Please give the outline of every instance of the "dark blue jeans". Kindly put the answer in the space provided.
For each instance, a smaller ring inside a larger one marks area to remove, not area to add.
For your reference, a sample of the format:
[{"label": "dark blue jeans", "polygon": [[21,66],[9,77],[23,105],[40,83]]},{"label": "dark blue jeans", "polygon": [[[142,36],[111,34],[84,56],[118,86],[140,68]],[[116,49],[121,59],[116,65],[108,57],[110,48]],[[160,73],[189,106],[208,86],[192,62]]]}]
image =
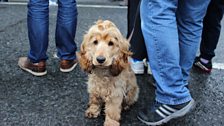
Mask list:
[{"label": "dark blue jeans", "polygon": [[210,60],[215,56],[215,52],[214,52],[217,46],[220,35],[221,25],[221,21],[223,17],[224,11],[224,4],[223,0],[211,0],[211,1],[208,7],[206,15],[203,22],[204,27],[203,28],[202,38],[200,48],[200,53],[201,57],[205,59]]},{"label": "dark blue jeans", "polygon": [[[49,37],[48,39],[49,31],[49,0],[30,0],[28,4],[28,34],[30,45],[30,50],[28,56],[28,57],[31,61],[35,63],[38,62],[42,60],[47,60],[48,56],[47,58],[46,52],[48,47],[48,43]],[[77,58],[76,57],[75,53],[77,49],[76,43],[74,41],[76,31],[77,19],[77,11],[76,0],[59,0],[58,3],[58,11],[55,37],[56,45],[58,51],[58,55],[60,59],[72,60]]]}]

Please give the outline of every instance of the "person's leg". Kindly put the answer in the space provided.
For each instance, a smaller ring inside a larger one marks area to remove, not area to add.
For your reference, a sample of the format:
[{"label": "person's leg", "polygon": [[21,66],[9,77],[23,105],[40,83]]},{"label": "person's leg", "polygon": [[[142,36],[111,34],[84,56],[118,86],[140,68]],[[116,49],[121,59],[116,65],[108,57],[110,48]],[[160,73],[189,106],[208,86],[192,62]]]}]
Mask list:
[{"label": "person's leg", "polygon": [[200,48],[200,54],[199,56],[195,58],[194,65],[195,67],[204,72],[209,73],[211,72],[212,68],[212,59],[215,55],[215,50],[217,46],[220,34],[221,28],[221,21],[223,17],[224,11],[224,4],[223,0],[211,0],[211,1],[208,7],[206,15],[204,19],[203,24],[202,38]]},{"label": "person's leg", "polygon": [[211,0],[210,4],[209,4],[207,12],[203,22],[203,27],[202,38],[200,48],[200,57],[206,59],[206,60],[210,60],[215,56],[215,52],[214,52],[217,46],[220,34],[221,28],[221,21],[223,17],[224,11],[224,4],[220,3],[224,0]]},{"label": "person's leg", "polygon": [[185,0],[180,0],[179,4],[178,5],[177,15],[178,29],[179,36],[180,56],[180,64],[182,71],[184,84],[186,85],[188,84],[188,80],[189,74],[193,64],[196,53],[198,49],[199,44],[202,31],[202,27],[203,25],[202,23],[210,0],[196,0],[198,1],[193,0],[183,1]]},{"label": "person's leg", "polygon": [[130,42],[130,49],[133,53],[133,54],[130,59],[130,61],[131,67],[135,74],[144,74],[144,65],[143,58],[144,60],[147,56],[147,53],[141,28],[140,10],[140,4],[141,0],[137,0],[133,1],[130,1],[128,7],[128,31],[127,38],[129,38]]},{"label": "person's leg", "polygon": [[58,3],[58,9],[57,21],[56,32],[56,44],[58,51],[58,55],[60,59],[67,60],[72,60],[76,59],[76,53],[77,47],[75,42],[74,41],[75,36],[76,32],[77,18],[77,9],[76,0],[59,0]]},{"label": "person's leg", "polygon": [[47,58],[46,52],[48,47],[48,43],[49,21],[49,15],[48,0],[30,0],[28,3],[28,15],[27,19],[28,27],[28,34],[30,46],[30,50],[28,56],[28,57],[33,63],[37,63],[43,60],[46,60]]},{"label": "person's leg", "polygon": [[[130,25],[129,28],[128,32],[132,32],[133,30],[132,36],[130,40],[130,45],[131,45],[130,49],[133,53],[132,58],[139,60],[142,60],[147,57],[147,53],[146,49],[142,32],[141,27],[140,11],[140,1],[142,0],[138,0],[135,2],[130,2],[129,9],[128,14],[129,12],[128,24],[131,25],[130,23],[132,22],[132,29]],[[139,3],[137,3],[138,1]]]},{"label": "person's leg", "polygon": [[188,89],[184,86],[183,79],[181,68],[179,64],[180,61],[179,46],[178,34],[175,11],[176,12],[178,0],[165,2],[160,0],[143,0],[141,5],[141,9],[142,29],[145,40],[147,51],[148,52],[150,65],[152,72],[157,84],[156,97],[156,101],[166,104],[174,105],[183,103],[187,102],[191,100],[191,96]]},{"label": "person's leg", "polygon": [[76,0],[58,0],[58,13],[57,18],[56,35],[56,45],[58,52],[57,54],[61,60],[60,63],[60,71],[63,72],[69,72],[73,70],[76,66],[77,65],[76,54],[77,47],[75,42],[74,40],[76,32],[77,20],[77,16],[78,14],[77,9]]},{"label": "person's leg", "polygon": [[132,32],[133,28],[134,28],[135,18],[136,13],[138,6],[140,0],[133,0],[135,1],[131,0],[127,1],[131,4],[128,4],[128,7],[127,20],[128,25],[127,30],[127,39],[129,37]]},{"label": "person's leg", "polygon": [[28,54],[28,57],[20,57],[18,63],[19,67],[24,70],[36,76],[42,76],[46,74],[47,74],[45,61],[47,60],[47,56],[46,53],[48,46],[48,33],[49,19],[49,15],[48,0],[30,0],[28,4],[28,13],[27,20],[28,30],[28,34],[30,46],[30,50]]},{"label": "person's leg", "polygon": [[[198,1],[194,1],[192,0],[188,1],[178,0],[171,1],[155,0],[143,0],[141,4],[141,11],[142,27],[143,35],[145,39],[146,46],[149,57],[150,64],[152,72],[157,84],[156,93],[156,103],[152,109],[147,109],[139,112],[138,118],[143,122],[149,125],[161,125],[161,124],[171,120],[171,119],[183,116],[190,111],[194,107],[195,103],[191,96],[189,90],[185,84],[184,79],[182,72],[182,64],[179,63],[186,57],[182,57],[183,53],[183,46],[179,42],[179,36],[176,17],[176,13],[181,2],[185,2],[190,5],[198,2],[197,5],[193,7],[192,11],[198,10],[199,13],[203,15],[205,13],[207,5],[206,6],[207,1],[202,2],[202,0]],[[188,67],[191,58],[194,54],[190,52],[189,56],[190,56],[185,65]],[[196,30],[195,36],[190,38],[197,38],[200,34],[200,27],[198,33]],[[192,48],[197,48],[193,42],[187,44],[192,45],[192,46],[189,51],[193,50]],[[199,24],[203,20],[199,19]],[[195,23],[193,22],[184,22],[187,23]]]}]

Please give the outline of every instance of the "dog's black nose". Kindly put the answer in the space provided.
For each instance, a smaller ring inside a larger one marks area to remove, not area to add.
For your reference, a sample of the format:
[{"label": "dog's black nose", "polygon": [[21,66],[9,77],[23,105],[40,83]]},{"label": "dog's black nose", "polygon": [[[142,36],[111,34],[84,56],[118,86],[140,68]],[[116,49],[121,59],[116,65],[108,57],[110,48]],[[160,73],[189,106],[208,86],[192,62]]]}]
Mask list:
[{"label": "dog's black nose", "polygon": [[105,62],[106,58],[102,56],[98,56],[96,59],[97,59],[97,62],[101,64]]}]

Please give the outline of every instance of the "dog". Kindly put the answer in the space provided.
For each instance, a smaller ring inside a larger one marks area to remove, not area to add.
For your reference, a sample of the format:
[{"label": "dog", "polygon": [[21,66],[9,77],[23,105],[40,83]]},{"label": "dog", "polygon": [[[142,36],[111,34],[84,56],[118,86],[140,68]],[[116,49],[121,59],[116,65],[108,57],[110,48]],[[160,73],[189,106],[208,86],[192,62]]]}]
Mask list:
[{"label": "dog", "polygon": [[79,62],[81,68],[88,73],[88,85],[89,101],[88,108],[85,113],[85,116],[89,118],[95,118],[99,116],[103,105],[105,106],[105,119],[104,126],[119,126],[121,117],[121,111],[127,109],[136,102],[138,98],[139,90],[134,72],[131,69],[130,65],[128,61],[128,57],[132,54],[129,50],[130,43],[124,38],[119,30],[114,23],[108,20],[98,20],[87,32],[84,36],[79,53],[77,53]]}]

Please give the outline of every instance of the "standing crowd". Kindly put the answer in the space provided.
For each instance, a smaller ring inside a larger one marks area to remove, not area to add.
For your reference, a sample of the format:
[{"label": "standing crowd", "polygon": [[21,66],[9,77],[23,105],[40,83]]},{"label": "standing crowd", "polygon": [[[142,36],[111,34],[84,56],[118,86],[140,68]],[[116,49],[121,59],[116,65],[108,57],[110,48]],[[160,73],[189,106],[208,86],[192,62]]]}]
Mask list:
[{"label": "standing crowd", "polygon": [[[207,72],[211,72],[212,68],[212,59],[215,55],[215,52],[220,34],[221,25],[220,25],[224,12],[224,4],[223,0],[187,0],[183,1],[179,0],[168,1],[158,0],[123,0],[128,7],[128,32],[127,37],[129,38],[133,55],[130,59],[131,67],[136,74],[144,74],[144,66],[143,59],[146,59],[148,66],[148,73],[152,74],[155,80],[156,92],[155,102],[152,106],[148,105],[139,110],[138,119],[149,125],[160,125],[169,121],[174,118],[181,117],[191,111],[195,107],[195,102],[188,87],[189,74],[193,65],[201,70]],[[48,46],[49,22],[49,2],[41,0],[29,0],[28,5],[28,11],[27,20],[30,49],[27,55],[19,58],[18,64],[20,68],[36,76],[42,76],[47,74],[46,63],[48,57],[46,54]],[[77,7],[76,0],[58,0],[58,11],[55,37],[56,47],[58,51],[57,55],[60,59],[60,70],[63,72],[71,72],[77,64],[76,53],[77,47],[74,41],[77,23]],[[197,57],[195,56],[200,45],[200,55]]]}]

